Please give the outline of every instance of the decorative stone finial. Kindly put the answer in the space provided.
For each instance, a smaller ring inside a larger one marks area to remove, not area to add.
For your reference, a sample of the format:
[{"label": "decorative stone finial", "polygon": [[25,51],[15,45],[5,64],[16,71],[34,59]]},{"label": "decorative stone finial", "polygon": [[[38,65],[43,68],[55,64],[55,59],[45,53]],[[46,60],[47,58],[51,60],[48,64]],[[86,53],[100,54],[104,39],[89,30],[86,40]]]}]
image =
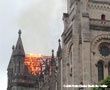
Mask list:
[{"label": "decorative stone finial", "polygon": [[54,50],[52,48],[52,57],[54,57]]},{"label": "decorative stone finial", "polygon": [[15,47],[15,46],[13,44],[12,49],[13,51]]},{"label": "decorative stone finial", "polygon": [[61,44],[61,40],[59,38],[58,43],[59,41],[59,46],[61,46],[60,42]]},{"label": "decorative stone finial", "polygon": [[20,37],[21,36],[21,32],[22,33],[20,29],[19,29],[18,33]]},{"label": "decorative stone finial", "polygon": [[52,53],[54,53],[54,50],[52,48]]},{"label": "decorative stone finial", "polygon": [[60,43],[61,41],[59,38],[58,42]]}]

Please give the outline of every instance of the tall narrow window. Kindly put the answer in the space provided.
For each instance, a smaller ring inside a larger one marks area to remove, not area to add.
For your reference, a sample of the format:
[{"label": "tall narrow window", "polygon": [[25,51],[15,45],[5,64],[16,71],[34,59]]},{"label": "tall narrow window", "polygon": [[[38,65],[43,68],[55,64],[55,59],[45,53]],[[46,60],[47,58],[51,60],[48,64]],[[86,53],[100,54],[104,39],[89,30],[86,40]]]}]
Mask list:
[{"label": "tall narrow window", "polygon": [[70,73],[70,77],[72,77],[72,65],[73,67],[72,62],[72,45],[74,44],[71,44],[69,48],[69,61],[70,65],[69,69]]},{"label": "tall narrow window", "polygon": [[98,81],[100,81],[104,79],[104,70],[103,61],[99,61],[97,65],[98,65]]},{"label": "tall narrow window", "polygon": [[72,50],[70,53],[70,61],[72,67]]},{"label": "tall narrow window", "polygon": [[110,61],[108,64],[108,74],[110,77]]},{"label": "tall narrow window", "polygon": [[106,18],[104,14],[101,15],[101,20],[105,20]]}]

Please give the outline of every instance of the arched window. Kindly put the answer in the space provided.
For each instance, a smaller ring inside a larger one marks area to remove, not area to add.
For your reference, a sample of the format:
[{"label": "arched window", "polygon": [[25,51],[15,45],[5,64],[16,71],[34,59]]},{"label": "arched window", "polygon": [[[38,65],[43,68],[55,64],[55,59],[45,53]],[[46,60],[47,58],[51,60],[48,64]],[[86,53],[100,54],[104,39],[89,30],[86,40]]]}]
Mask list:
[{"label": "arched window", "polygon": [[105,20],[106,18],[104,14],[101,15],[101,20]]},{"label": "arched window", "polygon": [[110,43],[106,42],[104,42],[100,44],[99,47],[99,51],[102,56],[106,56],[105,57],[110,55]]},{"label": "arched window", "polygon": [[104,65],[103,61],[99,61],[97,65],[98,67],[98,81],[100,81],[104,79],[104,67],[103,63]]},{"label": "arched window", "polygon": [[108,74],[110,77],[110,61],[108,64]]}]

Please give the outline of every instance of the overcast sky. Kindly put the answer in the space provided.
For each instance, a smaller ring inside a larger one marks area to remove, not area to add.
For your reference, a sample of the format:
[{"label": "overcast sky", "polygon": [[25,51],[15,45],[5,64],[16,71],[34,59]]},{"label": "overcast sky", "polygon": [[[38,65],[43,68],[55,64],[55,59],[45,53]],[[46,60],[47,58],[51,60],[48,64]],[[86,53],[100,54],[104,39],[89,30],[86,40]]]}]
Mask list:
[{"label": "overcast sky", "polygon": [[66,12],[66,0],[0,0],[0,65],[1,63],[0,68],[0,90],[6,90],[7,86],[7,68],[10,58],[12,50],[12,45],[15,45],[18,37],[18,30],[21,29],[22,31],[22,39],[24,47],[26,53],[38,53],[48,55],[52,54],[51,53],[51,49],[57,49],[58,42],[57,42],[60,37],[63,30],[63,25],[62,18],[63,12]]}]

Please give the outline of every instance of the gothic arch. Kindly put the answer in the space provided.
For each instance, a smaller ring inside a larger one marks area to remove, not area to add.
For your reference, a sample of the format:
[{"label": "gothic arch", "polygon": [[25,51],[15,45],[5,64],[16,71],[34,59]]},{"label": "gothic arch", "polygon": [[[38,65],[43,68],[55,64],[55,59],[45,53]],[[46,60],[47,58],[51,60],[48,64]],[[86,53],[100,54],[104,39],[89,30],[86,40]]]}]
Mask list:
[{"label": "gothic arch", "polygon": [[106,15],[104,14],[101,15],[101,20],[106,20]]}]

